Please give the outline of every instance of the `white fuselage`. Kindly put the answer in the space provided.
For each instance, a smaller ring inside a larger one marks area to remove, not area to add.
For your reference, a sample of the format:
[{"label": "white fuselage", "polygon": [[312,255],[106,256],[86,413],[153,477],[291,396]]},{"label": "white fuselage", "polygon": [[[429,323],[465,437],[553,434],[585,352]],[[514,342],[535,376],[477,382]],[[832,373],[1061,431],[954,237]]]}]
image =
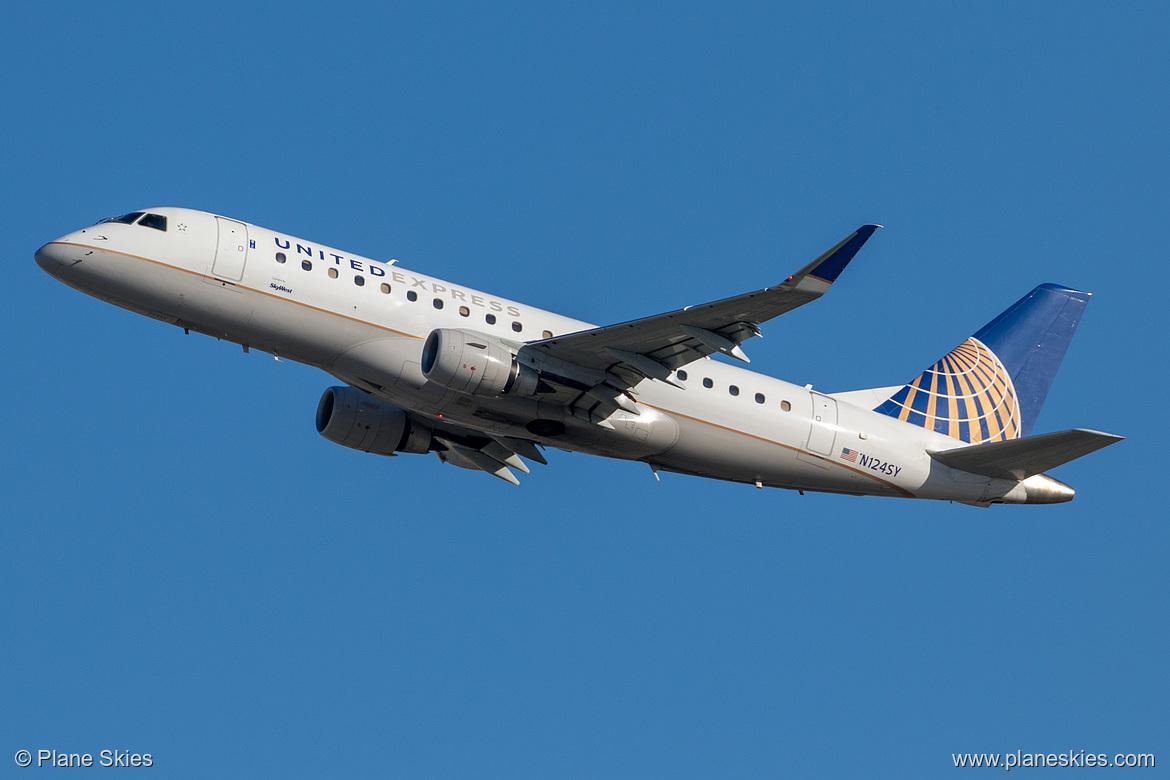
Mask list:
[{"label": "white fuselage", "polygon": [[[759,485],[832,492],[942,499],[972,502],[1027,500],[1021,483],[957,472],[929,458],[927,450],[962,446],[953,439],[800,386],[714,360],[700,359],[677,372],[678,387],[648,378],[635,388],[639,414],[617,412],[605,427],[574,415],[562,405],[521,397],[484,398],[453,391],[426,381],[419,366],[423,342],[435,327],[476,331],[514,345],[589,329],[591,324],[282,233],[193,210],[161,208],[170,225],[166,231],[108,222],[65,235],[37,252],[38,263],[54,276],[92,296],[166,322],[317,367],[383,401],[435,422],[442,420],[495,435],[527,439],[552,447],[645,462],[660,469]],[[563,422],[564,433],[542,437],[526,425],[536,418]]]}]

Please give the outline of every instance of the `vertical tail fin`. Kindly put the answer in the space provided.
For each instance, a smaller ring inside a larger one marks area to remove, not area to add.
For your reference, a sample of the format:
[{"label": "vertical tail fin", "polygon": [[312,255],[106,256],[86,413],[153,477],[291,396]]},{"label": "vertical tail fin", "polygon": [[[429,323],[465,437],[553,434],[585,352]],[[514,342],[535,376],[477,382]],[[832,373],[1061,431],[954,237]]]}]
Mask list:
[{"label": "vertical tail fin", "polygon": [[992,442],[1018,438],[1030,433],[1091,294],[1045,283],[1033,290],[874,410],[969,443]]}]

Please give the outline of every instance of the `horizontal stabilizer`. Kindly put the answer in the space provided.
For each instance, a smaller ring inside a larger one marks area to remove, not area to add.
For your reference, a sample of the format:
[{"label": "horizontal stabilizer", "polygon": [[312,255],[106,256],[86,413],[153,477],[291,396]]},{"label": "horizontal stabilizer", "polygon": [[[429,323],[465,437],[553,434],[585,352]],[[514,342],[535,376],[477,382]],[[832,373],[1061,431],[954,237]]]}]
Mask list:
[{"label": "horizontal stabilizer", "polygon": [[927,451],[934,460],[961,471],[997,478],[1021,480],[1044,472],[1121,440],[1121,436],[1085,429],[1075,429],[1016,439],[975,445],[942,451]]}]

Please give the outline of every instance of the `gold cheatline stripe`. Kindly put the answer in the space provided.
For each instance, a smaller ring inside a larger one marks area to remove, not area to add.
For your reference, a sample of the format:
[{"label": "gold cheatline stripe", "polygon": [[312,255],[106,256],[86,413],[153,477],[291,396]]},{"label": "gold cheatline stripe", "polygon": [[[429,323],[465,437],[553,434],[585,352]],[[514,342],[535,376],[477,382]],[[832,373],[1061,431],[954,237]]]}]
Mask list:
[{"label": "gold cheatline stripe", "polygon": [[231,285],[235,287],[269,297],[280,301],[297,305],[308,309],[380,329],[392,333],[417,340],[424,340],[423,337],[400,331],[372,322],[325,309],[286,297],[280,296],[234,282],[228,281],[187,269],[129,253],[88,245],[65,242],[50,242],[50,243],[89,249],[122,256],[143,261],[169,269],[189,274],[199,278]]}]

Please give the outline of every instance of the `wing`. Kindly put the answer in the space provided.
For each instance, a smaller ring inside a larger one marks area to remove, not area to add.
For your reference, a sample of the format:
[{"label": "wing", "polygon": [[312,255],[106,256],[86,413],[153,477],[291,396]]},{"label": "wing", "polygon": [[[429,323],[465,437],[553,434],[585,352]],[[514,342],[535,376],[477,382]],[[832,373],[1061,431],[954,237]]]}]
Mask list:
[{"label": "wing", "polygon": [[637,413],[628,391],[646,378],[675,384],[670,374],[680,367],[717,352],[748,362],[739,344],[761,332],[758,325],[821,297],[879,225],[863,225],[836,245],[778,285],[734,297],[645,318],[525,344],[517,358],[540,372],[543,379],[583,392],[604,407],[595,411],[604,419],[616,407]]}]

